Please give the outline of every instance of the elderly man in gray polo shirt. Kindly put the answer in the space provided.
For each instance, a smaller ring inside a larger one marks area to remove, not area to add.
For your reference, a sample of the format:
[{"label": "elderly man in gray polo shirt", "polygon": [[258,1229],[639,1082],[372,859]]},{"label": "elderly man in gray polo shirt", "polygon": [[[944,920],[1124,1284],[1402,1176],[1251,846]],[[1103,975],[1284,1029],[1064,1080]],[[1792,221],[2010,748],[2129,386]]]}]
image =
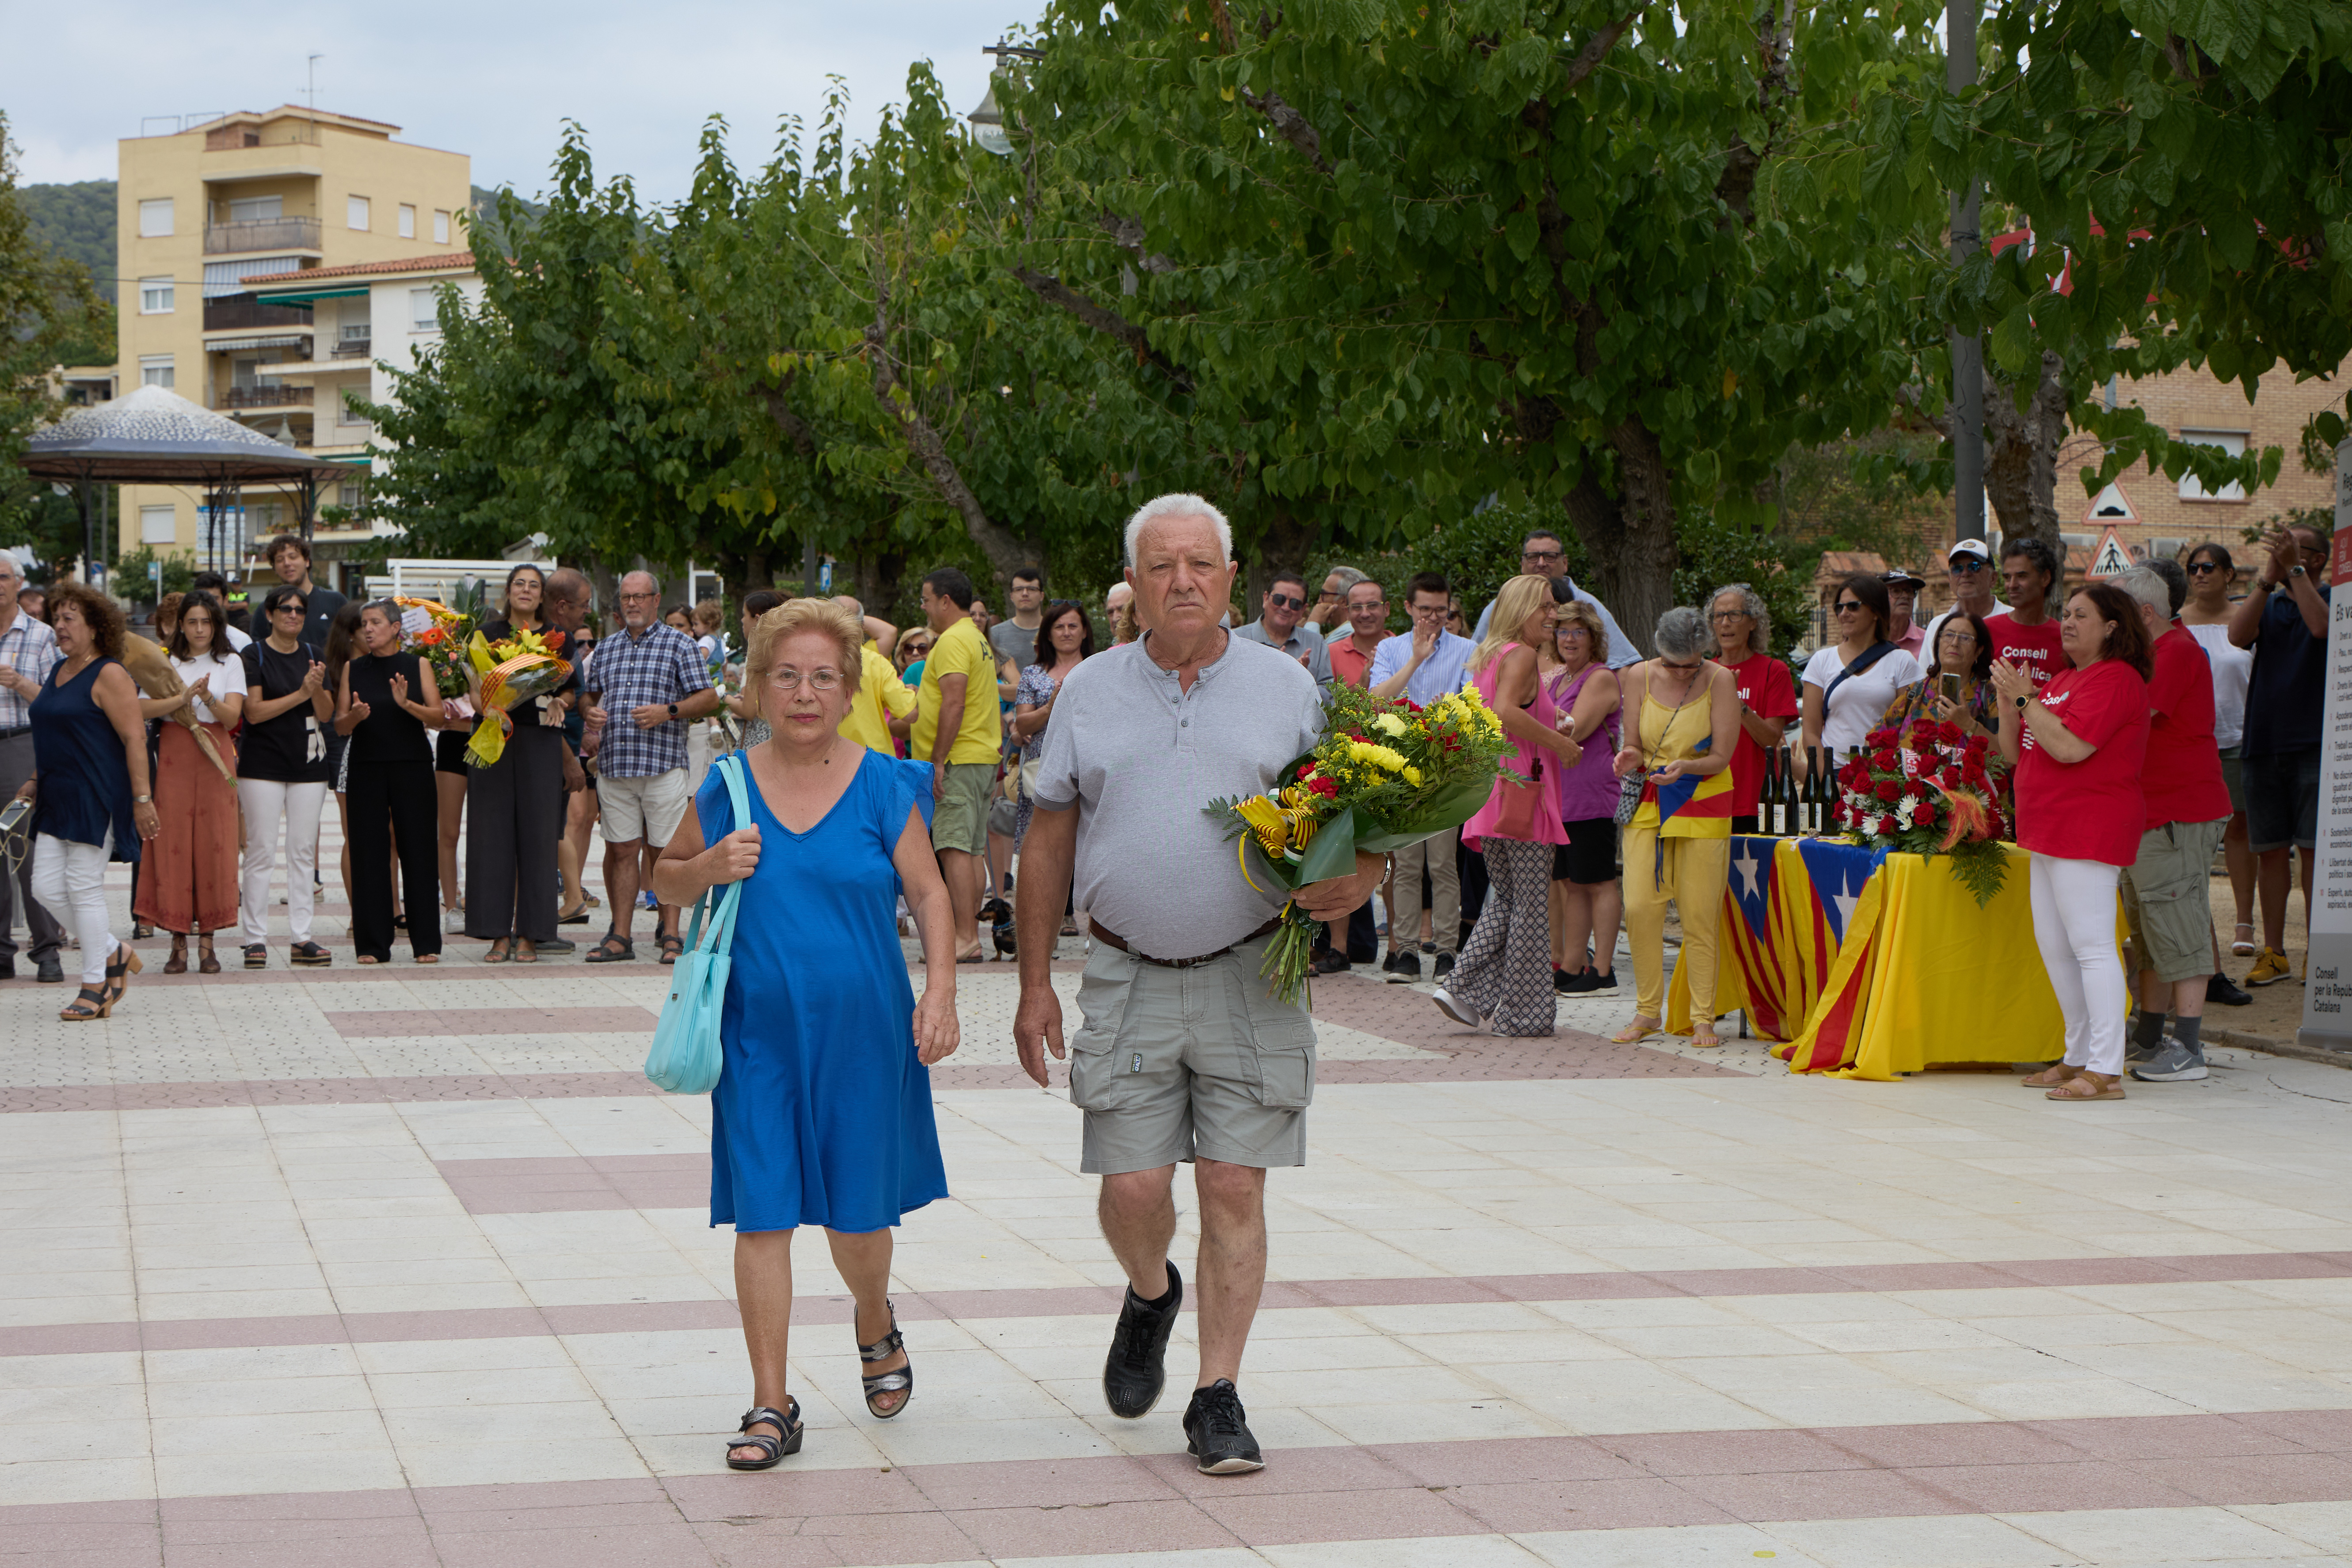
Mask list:
[{"label": "elderly man in gray polo shirt", "polygon": [[[1102,1175],[1098,1219],[1129,1284],[1104,1372],[1105,1395],[1115,1415],[1140,1418],[1163,1391],[1165,1347],[1182,1300],[1182,1279],[1167,1255],[1176,1227],[1171,1183],[1177,1163],[1193,1161],[1202,1236],[1197,1270],[1200,1373],[1183,1426],[1199,1470],[1211,1475],[1255,1471],[1264,1464],[1234,1385],[1265,1274],[1265,1170],[1304,1163],[1304,1111],[1313,1089],[1314,1027],[1302,1005],[1277,1001],[1258,972],[1279,903],[1249,887],[1210,801],[1259,793],[1319,737],[1322,717],[1316,683],[1298,661],[1220,627],[1234,574],[1227,520],[1201,497],[1171,494],[1145,504],[1126,527],[1126,563],[1145,637],[1087,659],[1064,681],[1046,738],[1022,871],[1016,1045],[1030,1077],[1046,1085],[1045,1052],[1063,1058],[1062,1014],[1048,969],[1074,865],[1078,906],[1090,911],[1097,942],[1078,994],[1083,1023],[1069,1041],[1071,1100],[1085,1113],[1081,1170]],[[1302,889],[1297,903],[1315,920],[1344,919],[1376,887],[1383,858],[1359,855],[1356,874]]]}]

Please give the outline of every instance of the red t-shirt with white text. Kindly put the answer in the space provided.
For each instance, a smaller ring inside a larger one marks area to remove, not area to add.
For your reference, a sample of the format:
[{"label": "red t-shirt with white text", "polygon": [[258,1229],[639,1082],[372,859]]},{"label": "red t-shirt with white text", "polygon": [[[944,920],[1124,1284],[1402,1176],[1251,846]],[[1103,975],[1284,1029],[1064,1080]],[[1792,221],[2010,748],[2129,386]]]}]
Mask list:
[{"label": "red t-shirt with white text", "polygon": [[[1746,660],[1724,666],[1734,676],[1738,700],[1762,718],[1783,721],[1796,717],[1800,710],[1790,669],[1784,661],[1768,655],[1752,654]],[[1733,787],[1730,810],[1733,816],[1753,816],[1759,813],[1760,792],[1767,764],[1764,747],[1746,732],[1744,725],[1735,744],[1732,761]]]},{"label": "red t-shirt with white text", "polygon": [[2054,616],[2032,626],[2018,623],[2010,613],[1988,616],[1986,624],[1992,642],[1992,658],[2008,660],[2032,675],[2038,689],[2071,664],[2063,651],[2060,624]]},{"label": "red t-shirt with white text", "polygon": [[2150,723],[2147,685],[2129,665],[2117,658],[2104,658],[2084,668],[2064,668],[2039,695],[2041,703],[2078,739],[2095,749],[2079,763],[2058,763],[2034,742],[2030,723],[2024,728],[2015,784],[2019,844],[2026,849],[2058,858],[2084,859],[2126,868],[2136,860],[2146,812],[2140,780]]},{"label": "red t-shirt with white text", "polygon": [[2154,678],[2148,688],[2152,717],[2142,784],[2147,829],[2175,822],[2200,823],[2223,820],[2232,814],[2214,735],[2215,703],[2210,659],[2195,637],[2177,622],[2155,642]]}]

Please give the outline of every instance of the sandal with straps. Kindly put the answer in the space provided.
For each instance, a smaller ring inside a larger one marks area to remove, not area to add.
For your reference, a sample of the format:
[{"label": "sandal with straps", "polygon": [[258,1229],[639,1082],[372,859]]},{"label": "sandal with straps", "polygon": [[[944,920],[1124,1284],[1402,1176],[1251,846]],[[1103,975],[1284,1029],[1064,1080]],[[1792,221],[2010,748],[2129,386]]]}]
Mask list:
[{"label": "sandal with straps", "polygon": [[76,999],[59,1012],[60,1021],[89,1021],[106,1018],[111,1013],[112,1000],[104,987],[81,986]]},{"label": "sandal with straps", "polygon": [[[800,1406],[796,1398],[787,1397],[788,1414],[760,1405],[746,1412],[739,1427],[740,1440],[729,1443],[726,1462],[730,1468],[750,1471],[772,1468],[783,1457],[800,1452],[805,1429],[800,1418]],[[733,1449],[753,1446],[762,1450],[763,1458],[754,1460],[743,1460],[734,1458]],[[750,1431],[754,1424],[772,1425],[785,1436],[780,1438]]]},{"label": "sandal with straps", "polygon": [[[878,1419],[889,1419],[902,1412],[911,1401],[912,1379],[910,1355],[906,1364],[896,1370],[869,1375],[860,1374],[868,1411]],[[858,1345],[860,1363],[871,1364],[904,1351],[904,1340],[895,1317],[895,1304],[885,1300],[891,1315],[889,1331],[874,1343]],[[902,1391],[905,1395],[896,1405],[886,1410],[876,1405],[877,1397]]]}]

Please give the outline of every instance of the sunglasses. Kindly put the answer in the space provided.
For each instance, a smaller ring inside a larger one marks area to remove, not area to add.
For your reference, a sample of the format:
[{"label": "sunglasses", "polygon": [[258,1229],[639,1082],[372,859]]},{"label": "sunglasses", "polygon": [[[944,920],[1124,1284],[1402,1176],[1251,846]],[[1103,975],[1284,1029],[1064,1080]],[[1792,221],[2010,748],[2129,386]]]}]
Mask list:
[{"label": "sunglasses", "polygon": [[2190,563],[2185,570],[2190,574],[2200,576],[2209,575],[2224,570],[2218,563],[2205,561]]},{"label": "sunglasses", "polygon": [[1302,596],[1296,596],[1274,593],[1269,593],[1266,596],[1268,603],[1275,606],[1291,609],[1304,608],[1308,602]]},{"label": "sunglasses", "polygon": [[284,602],[271,608],[270,614],[291,614],[299,616],[305,613],[304,607],[301,604],[293,602]]},{"label": "sunglasses", "polygon": [[1835,613],[1841,615],[1862,612],[1865,607],[1862,603],[1855,601],[1840,602],[1834,605]]},{"label": "sunglasses", "polygon": [[1971,559],[1965,561],[1952,562],[1948,563],[1948,571],[1964,574],[1974,574],[1989,569],[1989,563],[1979,559]]}]

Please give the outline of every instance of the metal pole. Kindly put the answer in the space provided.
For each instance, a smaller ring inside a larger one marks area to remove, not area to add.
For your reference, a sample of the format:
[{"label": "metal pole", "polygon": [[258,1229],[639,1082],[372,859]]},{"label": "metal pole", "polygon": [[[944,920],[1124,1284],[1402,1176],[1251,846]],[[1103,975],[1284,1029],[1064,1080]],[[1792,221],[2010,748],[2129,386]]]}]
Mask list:
[{"label": "metal pole", "polygon": [[77,504],[83,532],[83,543],[80,579],[85,584],[93,583],[94,540],[89,492],[90,480],[86,474],[75,486]]},{"label": "metal pole", "polygon": [[813,528],[804,533],[802,591],[803,597],[814,597],[818,593],[818,555],[816,533]]},{"label": "metal pole", "polygon": [[[1951,340],[1953,384],[1949,426],[1955,458],[1955,541],[1985,538],[1982,353],[1980,337],[1955,334]],[[1947,89],[1957,95],[1978,80],[1977,32],[1982,0],[1947,0]],[[1973,176],[1950,199],[1950,260],[1957,268],[1979,248],[1979,185]]]}]

